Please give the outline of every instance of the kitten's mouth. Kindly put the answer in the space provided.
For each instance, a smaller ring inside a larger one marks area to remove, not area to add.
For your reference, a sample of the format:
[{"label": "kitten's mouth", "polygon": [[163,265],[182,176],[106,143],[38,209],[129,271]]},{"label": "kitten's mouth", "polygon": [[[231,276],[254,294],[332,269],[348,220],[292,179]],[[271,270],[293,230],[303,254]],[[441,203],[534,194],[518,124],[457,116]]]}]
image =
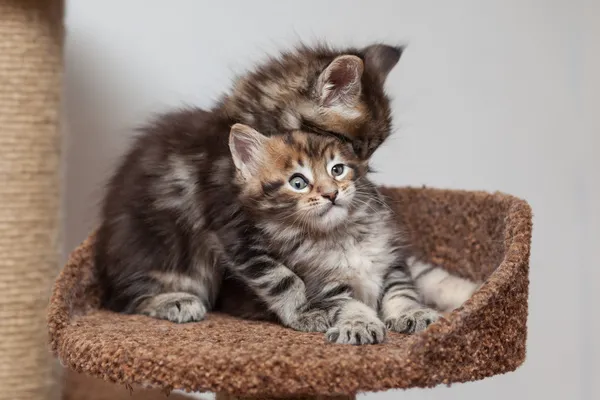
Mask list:
[{"label": "kitten's mouth", "polygon": [[337,204],[330,203],[325,206],[323,211],[320,212],[319,215],[321,217],[325,216],[326,214],[335,209],[343,207],[341,205]]}]

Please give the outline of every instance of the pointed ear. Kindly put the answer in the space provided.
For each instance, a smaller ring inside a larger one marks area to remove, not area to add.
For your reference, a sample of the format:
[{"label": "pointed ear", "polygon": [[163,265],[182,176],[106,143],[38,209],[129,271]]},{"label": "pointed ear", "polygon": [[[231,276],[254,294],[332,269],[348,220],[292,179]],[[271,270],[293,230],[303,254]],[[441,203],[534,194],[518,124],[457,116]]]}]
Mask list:
[{"label": "pointed ear", "polygon": [[359,57],[351,55],[344,55],[335,58],[325,70],[321,74],[318,81],[318,90],[321,105],[328,107],[340,104],[347,105],[354,105],[359,98],[361,93],[361,80],[364,69],[363,61]]},{"label": "pointed ear", "polygon": [[250,127],[242,124],[237,123],[231,127],[229,139],[229,146],[235,166],[241,172],[244,177],[248,178],[253,174],[257,172],[261,160],[263,156],[264,148],[268,138]]},{"label": "pointed ear", "polygon": [[362,51],[364,52],[365,68],[371,75],[376,77],[382,85],[384,83],[388,75],[398,62],[405,48],[401,46],[396,47],[380,44],[376,44],[367,47]]}]

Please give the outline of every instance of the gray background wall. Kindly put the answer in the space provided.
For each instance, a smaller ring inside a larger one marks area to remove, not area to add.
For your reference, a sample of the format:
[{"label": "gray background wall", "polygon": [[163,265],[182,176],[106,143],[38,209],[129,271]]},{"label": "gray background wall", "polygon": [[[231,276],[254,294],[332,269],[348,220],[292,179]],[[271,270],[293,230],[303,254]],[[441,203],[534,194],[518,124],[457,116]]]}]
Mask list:
[{"label": "gray background wall", "polygon": [[[528,199],[535,213],[531,276],[528,360],[518,372],[475,383],[400,393],[406,399],[502,399],[506,398],[583,399],[600,398],[600,357],[597,282],[600,276],[595,250],[600,243],[598,207],[600,200],[598,151],[600,147],[598,76],[592,74],[600,70],[596,41],[600,34],[600,7],[591,1],[383,1],[242,1],[130,0],[68,1],[65,102],[67,141],[66,251],[74,247],[93,228],[103,181],[127,145],[133,128],[151,114],[186,102],[206,107],[227,87],[234,72],[240,72],[264,54],[303,40],[326,38],[332,43],[362,45],[375,40],[409,43],[409,47],[388,81],[388,90],[395,97],[394,110],[398,131],[375,155],[376,181],[392,185],[422,185],[507,192]],[[397,391],[366,396],[373,399],[399,398]]]}]

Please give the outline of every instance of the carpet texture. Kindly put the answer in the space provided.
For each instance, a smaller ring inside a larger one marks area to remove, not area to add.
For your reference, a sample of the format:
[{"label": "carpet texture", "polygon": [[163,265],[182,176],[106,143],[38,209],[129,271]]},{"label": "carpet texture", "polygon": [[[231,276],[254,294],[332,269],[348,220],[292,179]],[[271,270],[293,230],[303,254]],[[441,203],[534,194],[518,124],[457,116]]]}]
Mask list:
[{"label": "carpet texture", "polygon": [[140,384],[167,390],[176,389],[268,396],[353,394],[364,391],[379,391],[394,388],[424,387],[475,380],[514,370],[524,362],[526,350],[528,283],[528,266],[532,225],[530,207],[523,201],[508,195],[475,192],[404,188],[398,189],[382,188],[422,259],[441,265],[462,277],[487,281],[465,304],[418,335],[390,334],[385,344],[359,347],[327,344],[322,333],[301,333],[272,324],[238,320],[224,315],[212,314],[203,322],[179,325],[142,316],[126,316],[98,309],[99,292],[91,256],[94,237],[90,237],[75,251],[56,282],[49,309],[48,322],[52,350],[67,368],[120,384]]},{"label": "carpet texture", "polygon": [[47,400],[59,397],[56,362],[49,352],[47,344],[46,310],[53,282],[60,269],[60,176],[61,139],[58,120],[62,70],[62,1],[42,0],[0,0],[0,399],[14,400],[37,399]]}]

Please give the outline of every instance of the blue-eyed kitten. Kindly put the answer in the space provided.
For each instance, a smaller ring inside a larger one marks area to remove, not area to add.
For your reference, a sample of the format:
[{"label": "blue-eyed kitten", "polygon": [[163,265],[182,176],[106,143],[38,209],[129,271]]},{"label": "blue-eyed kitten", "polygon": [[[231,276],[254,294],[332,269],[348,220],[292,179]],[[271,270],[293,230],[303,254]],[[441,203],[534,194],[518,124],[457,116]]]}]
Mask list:
[{"label": "blue-eyed kitten", "polygon": [[[332,342],[359,344],[381,342],[385,333],[383,320],[391,330],[408,333],[422,330],[438,318],[438,313],[425,305],[412,280],[406,262],[401,236],[391,213],[373,184],[367,178],[367,163],[358,159],[350,147],[337,140],[301,132],[285,135],[281,138],[268,139],[251,128],[237,125],[232,130],[230,144],[237,171],[236,179],[241,188],[240,202],[255,216],[256,232],[250,246],[243,247],[238,259],[233,258],[230,264],[243,266],[233,273],[272,310],[284,324],[300,330],[327,331],[327,336]],[[258,253],[257,262],[247,261],[245,248]]]}]

